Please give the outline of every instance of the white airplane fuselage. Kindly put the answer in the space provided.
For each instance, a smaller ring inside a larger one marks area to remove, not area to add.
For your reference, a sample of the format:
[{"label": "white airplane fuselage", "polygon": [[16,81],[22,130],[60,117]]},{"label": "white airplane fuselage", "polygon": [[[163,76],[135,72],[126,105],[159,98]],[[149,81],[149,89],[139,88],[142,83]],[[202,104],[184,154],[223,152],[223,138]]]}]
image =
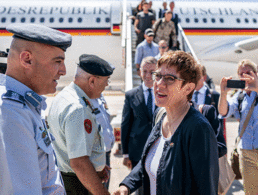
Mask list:
[{"label": "white airplane fuselage", "polygon": [[[122,1],[46,1],[33,1],[6,1],[1,3],[0,8],[0,50],[4,50],[10,46],[12,34],[7,32],[5,29],[8,24],[15,23],[30,23],[41,24],[58,29],[73,35],[73,43],[66,53],[67,72],[70,77],[74,74],[74,70],[79,56],[84,53],[96,54],[110,62],[117,67],[122,67],[122,56],[121,35],[120,37],[121,30],[123,3]],[[180,19],[180,23],[195,52],[201,63],[209,66],[215,63],[222,63],[227,64],[228,68],[232,69],[240,59],[249,58],[258,64],[256,42],[252,40],[257,37],[258,31],[258,3],[218,2],[194,2],[175,2],[175,8],[174,12],[178,14]],[[153,1],[153,8],[158,16],[159,9],[162,8],[162,2]],[[136,6],[138,2],[134,1],[127,1],[128,10]],[[117,79],[124,78],[124,73],[122,68],[117,75]],[[219,74],[225,72],[225,70],[219,70]],[[240,41],[246,41],[244,44]]]}]

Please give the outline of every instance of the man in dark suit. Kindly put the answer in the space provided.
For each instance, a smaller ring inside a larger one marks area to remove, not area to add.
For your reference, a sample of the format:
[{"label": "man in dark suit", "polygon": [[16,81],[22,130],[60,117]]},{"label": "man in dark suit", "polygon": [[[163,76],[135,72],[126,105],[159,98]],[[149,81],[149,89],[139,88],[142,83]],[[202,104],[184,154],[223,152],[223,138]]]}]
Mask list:
[{"label": "man in dark suit", "polygon": [[142,152],[146,141],[152,129],[152,119],[155,108],[156,108],[154,98],[153,85],[152,74],[150,73],[155,72],[157,60],[153,57],[147,57],[142,60],[140,71],[140,74],[143,81],[141,85],[125,93],[125,100],[122,117],[121,132],[121,139],[124,158],[123,164],[131,169],[136,166],[141,157]]},{"label": "man in dark suit", "polygon": [[174,11],[175,4],[173,0],[172,3],[171,1],[169,7],[170,5],[170,9],[172,13],[172,19],[171,19],[174,23],[176,30],[176,34],[178,37],[178,13],[177,15]]},{"label": "man in dark suit", "polygon": [[206,69],[204,66],[200,65],[202,71],[202,75],[200,80],[198,82],[192,98],[192,101],[199,105],[203,104],[212,105],[216,108],[217,114],[218,112],[218,102],[220,94],[217,91],[209,89],[205,82],[205,75],[207,75],[206,70]]},{"label": "man in dark suit", "polygon": [[[218,103],[220,95],[217,91],[210,89],[206,83],[205,83],[207,72],[206,74],[206,69],[204,66],[200,65],[201,70],[202,74],[201,78],[198,82],[195,90],[193,94],[192,101],[199,105],[205,104],[206,105],[212,105],[214,106],[216,110],[216,114],[218,115]],[[224,135],[224,120],[226,119],[220,119],[219,118],[220,126],[218,134],[220,134]]]}]

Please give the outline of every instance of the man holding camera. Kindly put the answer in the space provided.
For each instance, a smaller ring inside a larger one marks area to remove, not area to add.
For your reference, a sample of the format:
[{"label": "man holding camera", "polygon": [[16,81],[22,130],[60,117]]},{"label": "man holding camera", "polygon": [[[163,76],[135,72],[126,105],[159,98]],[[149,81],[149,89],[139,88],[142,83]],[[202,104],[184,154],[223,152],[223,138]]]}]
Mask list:
[{"label": "man holding camera", "polygon": [[[239,62],[237,72],[240,80],[245,81],[244,89],[238,92],[227,102],[227,93],[230,89],[228,85],[228,81],[233,79],[230,77],[223,77],[220,84],[221,92],[218,107],[219,113],[224,117],[228,117],[233,114],[235,118],[240,120],[239,130],[239,134],[247,117],[249,111],[253,102],[255,101],[254,108],[251,116],[244,133],[239,143],[240,149],[240,167],[242,174],[244,185],[244,189],[246,194],[255,195],[258,191],[258,185],[257,187],[258,179],[258,118],[258,105],[257,107],[258,100],[257,95],[258,89],[257,66],[256,64],[249,60],[243,60]],[[237,88],[237,84],[241,81],[236,81],[232,87]]]}]

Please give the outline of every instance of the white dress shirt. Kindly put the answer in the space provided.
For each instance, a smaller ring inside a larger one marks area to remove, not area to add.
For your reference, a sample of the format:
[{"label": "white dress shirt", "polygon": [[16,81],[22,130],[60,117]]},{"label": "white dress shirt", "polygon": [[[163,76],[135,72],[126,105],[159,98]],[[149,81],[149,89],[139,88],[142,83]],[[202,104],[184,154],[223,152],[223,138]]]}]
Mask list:
[{"label": "white dress shirt", "polygon": [[[206,103],[205,102],[205,98],[207,87],[208,86],[203,85],[203,87],[197,92],[199,92],[198,95],[198,100],[199,101],[195,102],[194,97],[194,96],[193,94],[192,101],[194,102],[198,104],[199,105]],[[194,94],[196,91],[195,89]]]}]

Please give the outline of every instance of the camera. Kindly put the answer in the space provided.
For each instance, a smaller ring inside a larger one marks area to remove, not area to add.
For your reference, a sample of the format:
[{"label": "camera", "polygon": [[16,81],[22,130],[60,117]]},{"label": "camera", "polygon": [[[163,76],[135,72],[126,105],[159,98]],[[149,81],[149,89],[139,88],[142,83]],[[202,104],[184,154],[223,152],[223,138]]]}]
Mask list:
[{"label": "camera", "polygon": [[227,88],[237,88],[244,89],[245,87],[245,81],[239,80],[228,80],[227,83]]}]

